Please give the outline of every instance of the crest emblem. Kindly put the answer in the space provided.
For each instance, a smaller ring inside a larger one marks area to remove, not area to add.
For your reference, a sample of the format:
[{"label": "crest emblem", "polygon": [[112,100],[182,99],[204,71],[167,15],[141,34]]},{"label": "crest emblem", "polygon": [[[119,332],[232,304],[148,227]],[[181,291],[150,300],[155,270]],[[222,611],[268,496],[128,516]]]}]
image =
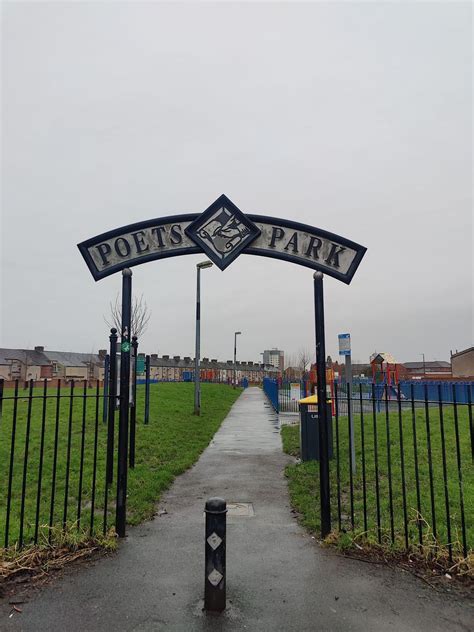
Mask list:
[{"label": "crest emblem", "polygon": [[257,226],[246,217],[226,196],[222,195],[200,216],[185,229],[187,236],[204,250],[213,263],[223,270],[239,255],[241,251],[260,235],[260,231]]}]

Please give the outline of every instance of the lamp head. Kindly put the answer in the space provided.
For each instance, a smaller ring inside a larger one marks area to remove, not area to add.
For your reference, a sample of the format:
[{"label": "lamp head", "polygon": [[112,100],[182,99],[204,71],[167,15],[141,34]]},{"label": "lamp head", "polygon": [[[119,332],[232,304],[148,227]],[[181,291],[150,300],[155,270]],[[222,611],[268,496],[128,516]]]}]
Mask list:
[{"label": "lamp head", "polygon": [[209,268],[213,266],[213,264],[211,261],[207,260],[208,261],[204,261],[197,264],[196,265],[197,268],[202,269]]}]

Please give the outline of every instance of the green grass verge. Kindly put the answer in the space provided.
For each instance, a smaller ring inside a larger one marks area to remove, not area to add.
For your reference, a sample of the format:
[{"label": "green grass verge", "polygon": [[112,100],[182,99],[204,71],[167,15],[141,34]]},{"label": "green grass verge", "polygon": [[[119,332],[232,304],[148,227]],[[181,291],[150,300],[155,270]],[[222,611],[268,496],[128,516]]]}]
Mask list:
[{"label": "green grass verge", "polygon": [[[334,456],[330,463],[331,505],[332,525],[337,533],[339,546],[352,546],[354,540],[378,545],[376,479],[379,485],[380,524],[382,545],[394,551],[405,550],[405,536],[402,483],[402,462],[400,446],[400,431],[398,413],[389,413],[389,424],[390,439],[388,443],[385,413],[376,414],[376,424],[378,456],[378,478],[375,474],[375,456],[374,425],[372,415],[365,414],[363,419],[367,521],[367,530],[364,524],[363,478],[361,422],[360,414],[354,416],[357,471],[353,478],[354,529],[352,529],[348,425],[347,416],[339,419],[339,476],[338,471],[336,430],[334,418],[333,434]],[[453,407],[447,405],[444,409],[444,426],[448,503],[451,525],[451,536],[448,540],[443,458],[439,413],[437,408],[429,408],[436,532],[436,540],[433,535],[427,432],[424,409],[418,409],[415,414],[420,498],[420,515],[417,510],[416,481],[412,413],[404,410],[401,418],[409,546],[417,548],[420,524],[425,550],[446,551],[448,542],[452,542],[454,559],[463,557],[462,545],[461,506]],[[301,515],[301,523],[316,534],[320,532],[319,491],[319,462],[290,464],[286,469],[292,503]],[[474,542],[474,471],[471,453],[468,412],[466,406],[458,406],[459,444],[462,467],[462,488],[467,546],[471,553]],[[299,457],[299,425],[283,427],[281,432],[284,450],[289,454]],[[390,446],[393,510],[394,543],[391,536],[390,502],[387,445]],[[340,504],[338,509],[338,487]]]},{"label": "green grass verge", "polygon": [[[146,427],[143,423],[144,401],[144,386],[138,386],[137,404],[136,463],[128,478],[127,520],[129,524],[137,524],[153,516],[156,503],[175,478],[193,464],[207,445],[241,392],[226,385],[202,383],[202,413],[200,417],[193,416],[193,384],[181,383],[151,384],[150,411],[150,423]],[[65,506],[67,510],[66,531],[77,531],[80,538],[90,536],[92,501],[94,504],[94,533],[103,531],[103,517],[106,512],[108,527],[113,526],[115,517],[116,467],[105,513],[105,472],[107,427],[102,422],[102,397],[94,398],[95,390],[88,388],[84,407],[82,384],[76,387],[71,409],[69,396],[59,401],[56,479],[54,490],[53,527],[62,528]],[[15,545],[20,531],[22,488],[25,487],[24,524],[24,543],[30,542],[34,537],[40,462],[43,409],[43,397],[33,399],[31,409],[30,434],[27,455],[26,478],[24,473],[28,404],[27,391],[19,391],[23,396],[18,402],[13,465],[11,480],[11,501],[9,535],[9,545]],[[44,541],[47,536],[51,509],[54,451],[56,423],[56,389],[48,389],[45,407],[44,442],[39,511],[39,541]],[[0,422],[0,548],[5,543],[6,511],[10,472],[14,402],[7,399],[3,403],[3,412]],[[71,418],[69,479],[66,492],[69,422]],[[99,420],[97,424],[97,449],[94,486],[94,456],[96,412]],[[83,452],[83,473],[80,481],[80,465]],[[118,412],[116,422],[115,450],[117,446]],[[84,445],[82,450],[82,424],[85,428]],[[42,396],[42,389],[35,389],[34,395]],[[71,390],[62,388],[62,394],[68,396]],[[80,508],[80,523],[76,520]],[[4,396],[13,395],[9,389]],[[95,498],[91,493],[95,486]]]}]

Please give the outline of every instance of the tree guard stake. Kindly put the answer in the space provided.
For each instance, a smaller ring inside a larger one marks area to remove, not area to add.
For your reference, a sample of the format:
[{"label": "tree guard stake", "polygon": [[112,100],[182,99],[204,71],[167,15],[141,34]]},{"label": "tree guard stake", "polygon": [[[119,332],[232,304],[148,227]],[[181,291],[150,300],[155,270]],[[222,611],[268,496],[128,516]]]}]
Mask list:
[{"label": "tree guard stake", "polygon": [[223,498],[214,497],[207,500],[205,507],[206,520],[205,529],[205,588],[204,609],[210,611],[223,611],[226,606],[226,515],[227,511],[226,502]]}]

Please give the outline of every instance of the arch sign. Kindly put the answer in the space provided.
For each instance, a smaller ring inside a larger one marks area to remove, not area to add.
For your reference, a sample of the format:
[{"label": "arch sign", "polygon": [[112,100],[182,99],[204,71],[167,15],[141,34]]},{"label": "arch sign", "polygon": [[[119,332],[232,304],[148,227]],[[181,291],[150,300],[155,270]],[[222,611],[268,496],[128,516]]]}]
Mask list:
[{"label": "arch sign", "polygon": [[[183,214],[144,221],[107,232],[80,243],[78,247],[96,281],[122,270],[120,394],[117,479],[116,532],[121,537],[125,536],[130,379],[130,342],[132,295],[131,290],[132,273],[130,267],[146,262],[179,255],[205,253],[216,266],[224,271],[241,253],[276,258],[317,270],[314,275],[316,360],[318,374],[317,393],[320,410],[319,415],[321,530],[323,538],[330,532],[330,497],[325,362],[323,287],[323,273],[349,284],[367,249],[349,240],[326,231],[293,221],[258,215],[244,214],[226,195],[222,195],[201,214]],[[114,428],[113,405],[109,420],[107,448],[107,472],[112,465]],[[135,422],[130,422],[130,454],[134,453]],[[197,348],[195,362],[195,375],[199,376],[199,352]],[[111,336],[111,357],[116,361],[116,348]],[[197,303],[197,324],[200,311]]]},{"label": "arch sign", "polygon": [[226,195],[222,195],[201,214],[183,214],[144,221],[109,231],[78,244],[79,249],[96,281],[126,268],[150,261],[175,256],[200,253],[204,252],[214,264],[223,270],[241,254],[256,255],[280,259],[318,270],[349,285],[367,249],[345,238],[320,229],[288,220],[253,214],[244,214]]}]

